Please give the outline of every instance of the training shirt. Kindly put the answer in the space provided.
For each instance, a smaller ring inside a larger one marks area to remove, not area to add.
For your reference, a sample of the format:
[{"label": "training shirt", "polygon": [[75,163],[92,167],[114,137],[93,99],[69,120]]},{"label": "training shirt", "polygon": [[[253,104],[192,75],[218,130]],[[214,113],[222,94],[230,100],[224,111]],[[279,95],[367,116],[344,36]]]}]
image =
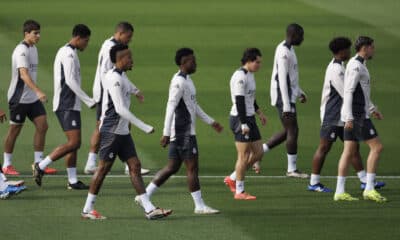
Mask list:
[{"label": "training shirt", "polygon": [[76,48],[69,44],[67,44],[59,49],[56,56],[54,63],[54,88],[53,107],[53,111],[66,111],[70,110],[81,111],[81,100],[89,107],[93,107],[96,103],[93,99],[88,96],[81,88],[80,62],[78,57]]},{"label": "training shirt", "polygon": [[136,117],[130,112],[131,94],[134,94],[137,90],[133,83],[130,82],[125,72],[119,70],[114,68],[107,72],[102,82],[103,88],[102,114],[100,119],[101,123],[100,128],[100,132],[107,132],[122,135],[126,135],[130,133],[129,127],[129,123],[131,123],[139,128],[144,132],[149,133],[153,130],[152,126],[146,124]]},{"label": "training shirt", "polygon": [[236,96],[245,96],[245,102],[246,116],[255,116],[255,110],[254,104],[256,97],[256,84],[254,74],[250,72],[243,68],[239,68],[241,69],[236,70],[232,76],[230,81],[230,85],[232,105],[230,113],[231,116],[238,116],[238,112],[236,104]]},{"label": "training shirt", "polygon": [[164,124],[163,135],[165,136],[169,136],[172,141],[178,137],[196,134],[195,129],[196,117],[198,117],[206,123],[211,124],[215,121],[204,112],[197,102],[196,97],[196,89],[189,75],[179,71],[172,78],[169,88],[169,93]]},{"label": "training shirt", "polygon": [[10,104],[20,103],[27,104],[32,103],[38,100],[38,98],[35,92],[25,84],[25,82],[20,78],[19,68],[26,68],[33,82],[37,82],[38,55],[36,46],[31,46],[23,41],[17,45],[13,52],[12,57],[12,73],[11,82],[8,91],[7,97]]},{"label": "training shirt", "polygon": [[304,94],[299,85],[298,63],[294,48],[295,47],[287,45],[285,41],[282,41],[277,47],[275,52],[273,70],[271,80],[270,94],[271,98],[271,106],[283,105],[283,112],[292,112],[295,110],[291,108],[290,103],[296,103],[296,99],[302,94]]}]

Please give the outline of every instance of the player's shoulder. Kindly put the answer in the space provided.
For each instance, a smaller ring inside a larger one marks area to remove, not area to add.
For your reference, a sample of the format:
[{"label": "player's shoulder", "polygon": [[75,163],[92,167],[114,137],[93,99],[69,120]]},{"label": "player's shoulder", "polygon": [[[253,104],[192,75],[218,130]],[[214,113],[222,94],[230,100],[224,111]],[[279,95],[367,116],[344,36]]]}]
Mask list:
[{"label": "player's shoulder", "polygon": [[235,71],[232,76],[232,80],[246,80],[247,76],[247,75],[249,72],[245,68],[241,67]]},{"label": "player's shoulder", "polygon": [[59,53],[62,57],[69,58],[75,58],[76,54],[75,47],[71,46],[73,45],[68,44],[63,46],[58,50],[58,55]]},{"label": "player's shoulder", "polygon": [[23,42],[21,42],[15,47],[14,52],[16,53],[20,53],[29,51],[29,47],[30,47],[27,43],[22,41]]},{"label": "player's shoulder", "polygon": [[189,78],[189,75],[182,72],[183,71],[177,71],[179,72],[175,73],[171,81],[172,82],[182,84]]},{"label": "player's shoulder", "polygon": [[359,57],[359,56],[355,56],[351,58],[348,62],[346,67],[346,71],[350,71],[359,72],[361,68],[363,65],[362,59],[361,61]]},{"label": "player's shoulder", "polygon": [[123,72],[117,69],[113,68],[108,71],[105,76],[105,82],[104,80],[103,85],[113,86],[117,83],[119,84],[119,87],[123,78]]}]

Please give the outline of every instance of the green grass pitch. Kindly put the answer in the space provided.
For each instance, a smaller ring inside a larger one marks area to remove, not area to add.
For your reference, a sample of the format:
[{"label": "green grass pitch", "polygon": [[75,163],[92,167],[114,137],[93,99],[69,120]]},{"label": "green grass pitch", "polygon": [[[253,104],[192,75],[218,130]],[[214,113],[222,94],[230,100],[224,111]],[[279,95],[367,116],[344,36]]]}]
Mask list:
[{"label": "green grass pitch", "polygon": [[[344,35],[354,40],[360,34],[372,36],[376,41],[376,56],[368,65],[372,78],[372,98],[385,116],[384,121],[374,121],[385,147],[378,171],[380,177],[399,175],[399,120],[400,91],[398,80],[400,73],[398,65],[400,30],[400,2],[396,0],[357,0],[351,1],[297,0],[258,0],[240,1],[234,0],[172,1],[109,1],[99,0],[75,1],[26,0],[0,2],[0,107],[7,110],[6,95],[10,79],[10,66],[11,54],[17,42],[22,39],[21,26],[24,20],[33,18],[42,24],[41,40],[37,46],[39,53],[39,85],[51,99],[53,95],[52,66],[57,49],[68,41],[74,24],[85,23],[93,30],[89,48],[80,54],[83,89],[91,95],[98,50],[104,40],[112,35],[116,22],[123,20],[132,22],[135,27],[135,35],[130,45],[133,50],[135,66],[128,76],[145,93],[145,104],[139,104],[133,99],[132,112],[156,128],[156,134],[147,135],[134,128],[132,132],[143,164],[154,172],[161,168],[166,160],[167,152],[159,147],[158,141],[161,135],[169,82],[176,69],[173,59],[176,48],[186,46],[194,48],[198,62],[198,71],[192,76],[197,88],[198,99],[204,110],[225,126],[223,134],[217,134],[209,127],[199,121],[197,127],[200,156],[200,169],[201,179],[204,198],[208,204],[221,210],[222,214],[214,216],[194,216],[193,204],[184,178],[173,178],[152,198],[157,205],[174,209],[174,214],[165,220],[150,222],[144,218],[142,210],[133,203],[134,193],[127,177],[108,177],[105,182],[95,207],[109,219],[102,222],[82,221],[79,216],[88,192],[67,191],[63,160],[53,164],[61,172],[55,177],[45,177],[42,189],[38,188],[30,177],[24,177],[29,190],[7,201],[0,201],[0,239],[225,239],[400,239],[400,178],[384,178],[388,185],[380,192],[391,201],[383,205],[362,201],[355,203],[334,203],[331,194],[316,194],[305,191],[308,181],[282,178],[248,178],[245,188],[259,198],[253,202],[236,202],[221,180],[233,169],[235,156],[233,138],[228,125],[228,116],[230,107],[229,80],[232,73],[238,67],[243,48],[256,46],[263,52],[263,66],[257,74],[257,101],[269,118],[268,126],[260,129],[264,140],[281,128],[275,109],[269,105],[269,84],[274,51],[277,44],[284,39],[284,29],[288,23],[297,22],[305,28],[305,42],[296,51],[299,62],[300,84],[309,97],[308,104],[298,104],[300,132],[298,166],[309,173],[311,166],[311,159],[319,140],[319,107],[324,71],[331,57],[326,45],[333,36]],[[17,142],[14,155],[14,165],[25,176],[31,175],[30,166],[33,160],[32,137],[33,129],[28,121]],[[283,176],[286,165],[285,149],[281,146],[266,155],[262,163],[262,176]],[[83,106],[82,117],[82,146],[79,152],[79,171],[81,172],[88,153],[89,138],[95,125],[95,112]],[[64,141],[64,136],[48,102],[46,106],[50,128],[48,132],[45,154]],[[326,161],[322,175],[335,176],[342,145],[339,141],[333,148]],[[357,196],[361,196],[358,180],[350,178],[347,185],[348,191]],[[117,160],[111,174],[115,176],[123,174],[123,165]],[[322,181],[329,187],[335,188],[335,179],[327,178]],[[0,128],[0,135],[3,139],[8,127],[4,123]],[[366,159],[367,149],[363,145],[362,154]],[[177,175],[182,176],[186,173],[183,168]],[[83,181],[88,182],[89,178],[84,176]]]}]

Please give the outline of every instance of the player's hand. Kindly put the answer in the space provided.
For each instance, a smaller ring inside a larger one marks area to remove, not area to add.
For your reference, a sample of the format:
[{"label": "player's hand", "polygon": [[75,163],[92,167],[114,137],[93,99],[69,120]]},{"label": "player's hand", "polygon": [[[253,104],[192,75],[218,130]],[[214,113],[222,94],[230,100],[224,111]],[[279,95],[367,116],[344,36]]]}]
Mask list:
[{"label": "player's hand", "polygon": [[292,113],[290,112],[283,112],[282,115],[282,117],[286,119],[290,118],[290,117]]},{"label": "player's hand", "polygon": [[2,110],[0,110],[0,122],[2,123],[7,120],[7,118],[5,112]]},{"label": "player's hand", "polygon": [[211,126],[213,127],[215,131],[219,133],[222,132],[223,128],[223,127],[220,123],[216,122],[213,122]]},{"label": "player's hand", "polygon": [[344,129],[347,130],[352,130],[353,128],[353,121],[347,121],[344,126]]},{"label": "player's hand", "polygon": [[147,134],[151,134],[155,132],[155,130],[153,126],[150,131],[146,132]]},{"label": "player's hand", "polygon": [[375,110],[372,112],[372,116],[376,119],[380,120],[384,120],[382,119],[384,118],[382,113],[377,110]]},{"label": "player's hand", "polygon": [[92,109],[96,107],[97,103],[96,102],[88,107],[90,108],[91,109]]},{"label": "player's hand", "polygon": [[265,126],[267,122],[267,117],[262,113],[260,113],[259,116],[259,118],[261,122],[262,126]]},{"label": "player's hand", "polygon": [[307,98],[305,94],[301,94],[299,98],[299,101],[302,103],[306,103],[307,102]]},{"label": "player's hand", "polygon": [[241,130],[243,135],[248,135],[250,133],[250,129],[247,124],[241,124]]},{"label": "player's hand", "polygon": [[162,138],[160,140],[160,144],[164,149],[170,142],[170,137],[168,136],[162,136]]},{"label": "player's hand", "polygon": [[36,93],[36,94],[38,98],[42,103],[46,103],[48,101],[47,97],[41,90],[37,90]]},{"label": "player's hand", "polygon": [[136,97],[139,102],[139,103],[143,103],[144,101],[144,95],[140,92],[139,92],[135,95]]}]

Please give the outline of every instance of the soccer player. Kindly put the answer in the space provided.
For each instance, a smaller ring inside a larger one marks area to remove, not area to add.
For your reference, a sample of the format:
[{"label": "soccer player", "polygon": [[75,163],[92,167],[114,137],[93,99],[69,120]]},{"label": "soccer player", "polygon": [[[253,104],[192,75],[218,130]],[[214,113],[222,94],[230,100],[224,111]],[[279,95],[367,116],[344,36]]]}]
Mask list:
[{"label": "soccer player", "polygon": [[[105,40],[99,52],[98,57],[98,61],[93,88],[93,97],[97,104],[96,119],[97,120],[95,129],[91,137],[90,144],[90,148],[87,161],[84,170],[85,174],[93,174],[96,169],[96,161],[100,138],[99,129],[101,112],[102,102],[102,96],[103,88],[101,82],[105,75],[109,70],[113,68],[113,64],[110,60],[110,48],[118,43],[124,44],[128,44],[131,40],[133,36],[134,30],[133,26],[127,22],[119,22],[116,27],[114,34],[111,38]],[[135,87],[133,93],[141,104],[144,100],[144,97],[140,90]],[[143,169],[142,167],[141,171],[142,175],[147,174],[150,172],[148,169]],[[129,170],[126,165],[126,171],[129,175]]]},{"label": "soccer player", "polygon": [[[308,174],[303,173],[298,169],[296,164],[297,160],[297,149],[298,129],[296,105],[295,106],[297,98],[304,104],[307,100],[306,95],[301,89],[299,85],[298,63],[294,48],[294,46],[298,46],[304,41],[304,30],[299,24],[293,23],[288,26],[286,32],[286,39],[277,46],[275,53],[270,92],[271,96],[271,104],[277,108],[280,119],[284,129],[270,138],[263,146],[264,154],[286,140],[287,159],[288,163],[286,176],[291,177],[304,178],[308,178]],[[259,169],[259,161],[253,167],[258,173]]]},{"label": "soccer player", "polygon": [[234,134],[236,150],[238,155],[234,172],[229,176],[225,177],[224,182],[234,194],[234,199],[241,200],[254,200],[257,198],[245,192],[244,183],[246,170],[253,165],[256,161],[260,161],[263,155],[261,136],[256,122],[255,115],[257,113],[262,124],[265,125],[267,120],[256,102],[256,82],[253,74],[258,71],[261,66],[262,56],[260,50],[256,48],[249,48],[244,51],[241,61],[242,67],[235,71],[230,80],[231,99],[233,103],[230,114],[230,127]]},{"label": "soccer player", "polygon": [[[9,182],[4,174],[0,164],[0,199],[5,199],[9,198],[12,194],[17,194],[26,189],[26,186],[23,186],[24,182],[22,181],[13,181],[13,183]],[[2,123],[7,120],[6,119],[6,115],[4,111],[0,109],[0,123]]]},{"label": "soccer player", "polygon": [[341,120],[345,123],[343,136],[344,140],[344,149],[338,165],[338,173],[336,190],[334,197],[334,201],[353,201],[358,199],[345,192],[345,183],[349,164],[352,158],[357,154],[359,141],[363,141],[369,146],[370,150],[367,161],[366,185],[363,194],[363,199],[379,202],[385,202],[388,200],[375,190],[375,181],[376,171],[381,151],[383,150],[383,146],[378,136],[378,134],[370,118],[370,115],[379,120],[383,120],[383,116],[372,102],[370,98],[370,76],[366,65],[366,61],[372,59],[375,51],[374,40],[366,36],[359,36],[355,43],[356,55],[350,59],[347,65],[344,80],[344,89],[343,106],[341,110]]},{"label": "soccer player", "polygon": [[[166,147],[169,143],[169,159],[167,165],[157,173],[146,189],[147,195],[150,197],[169,177],[177,172],[184,161],[186,167],[188,186],[195,205],[194,214],[216,214],[220,211],[207,206],[204,202],[200,188],[200,184],[198,175],[199,165],[198,155],[199,156],[195,129],[197,117],[212,127],[215,131],[220,132],[224,129],[222,126],[205,113],[199,105],[196,99],[196,90],[190,75],[196,72],[196,60],[193,49],[188,48],[182,48],[177,50],[175,58],[176,65],[179,66],[179,70],[172,78],[169,88],[169,93],[164,124],[163,135],[160,141],[161,146]],[[135,199],[139,205],[144,205],[139,195]]]},{"label": "soccer player", "polygon": [[154,207],[146,193],[142,177],[140,172],[141,164],[136,152],[134,143],[130,134],[130,129],[129,124],[133,124],[143,131],[149,134],[154,132],[154,128],[137,119],[129,110],[130,104],[131,93],[135,88],[129,80],[125,72],[132,69],[133,63],[131,53],[127,45],[121,44],[115,44],[110,51],[110,60],[116,65],[105,76],[102,82],[104,88],[100,130],[100,150],[99,154],[100,158],[99,166],[92,179],[87,199],[81,215],[86,219],[98,220],[107,218],[98,213],[94,208],[95,201],[104,179],[111,168],[117,155],[118,155],[122,162],[126,162],[129,168],[131,182],[143,204],[145,215],[148,219],[154,219],[166,217],[173,211]]},{"label": "soccer player", "polygon": [[[321,122],[320,139],[320,143],[317,150],[314,155],[312,165],[312,172],[308,189],[309,191],[322,192],[332,192],[332,190],[324,186],[320,181],[320,173],[325,159],[331,148],[331,147],[338,137],[343,141],[343,127],[344,123],[340,120],[340,113],[343,101],[344,87],[345,61],[349,60],[351,53],[350,49],[352,43],[348,38],[342,37],[338,37],[331,40],[329,44],[329,48],[333,54],[333,58],[326,69],[325,78],[323,87],[320,111]],[[361,159],[358,144],[357,146],[357,150],[352,158],[351,162],[361,182],[361,189],[365,190],[366,174]],[[379,188],[384,186],[385,182],[376,182],[374,187]]]},{"label": "soccer player", "polygon": [[[24,38],[22,42],[17,45],[12,54],[12,77],[8,92],[8,99],[10,114],[10,123],[8,132],[5,139],[4,148],[4,152],[3,173],[9,175],[19,175],[19,172],[12,166],[12,157],[16,140],[20,132],[27,116],[31,122],[32,121],[35,127],[34,140],[34,163],[38,163],[42,160],[46,134],[48,127],[46,113],[43,103],[47,101],[47,97],[37,84],[38,54],[36,46],[40,39],[40,24],[33,20],[26,20],[23,25],[23,30]],[[57,171],[51,168],[47,168],[43,170],[48,174],[53,174]]]},{"label": "soccer player", "polygon": [[76,168],[77,156],[77,152],[81,144],[81,118],[80,113],[82,100],[89,108],[95,107],[96,102],[85,93],[81,88],[80,64],[77,51],[84,51],[88,45],[91,32],[87,25],[79,24],[73,27],[72,37],[69,43],[59,49],[54,62],[54,88],[53,109],[58,119],[67,139],[67,143],[61,145],[56,148],[40,163],[36,163],[33,167],[33,173],[34,179],[37,185],[41,186],[44,169],[53,162],[65,156],[68,178],[67,189],[88,189],[88,186],[77,179],[77,172]]}]

